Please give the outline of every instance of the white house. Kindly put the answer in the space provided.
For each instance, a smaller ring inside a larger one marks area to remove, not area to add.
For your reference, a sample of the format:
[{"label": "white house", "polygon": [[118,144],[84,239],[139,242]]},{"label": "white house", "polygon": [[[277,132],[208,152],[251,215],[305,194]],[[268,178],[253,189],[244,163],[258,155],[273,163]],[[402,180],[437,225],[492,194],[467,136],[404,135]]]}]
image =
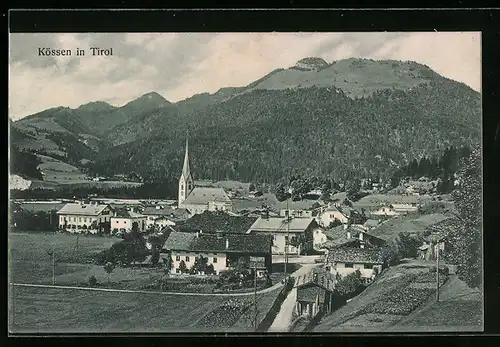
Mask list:
[{"label": "white house", "polygon": [[133,223],[137,223],[138,231],[142,232],[146,230],[146,216],[135,212],[131,210],[130,211],[126,210],[117,210],[116,215],[111,218],[111,229],[112,233],[121,232],[131,232],[133,227]]},{"label": "white house", "polygon": [[222,271],[226,270],[236,265],[241,257],[250,262],[257,257],[259,261],[255,263],[258,276],[263,276],[266,271],[270,273],[272,270],[272,257],[271,252],[272,238],[267,235],[230,234],[220,235],[201,233],[171,232],[164,246],[172,258],[172,265],[171,274],[182,274],[182,268],[188,270],[192,268],[195,263],[196,258],[201,256],[208,259],[206,265],[212,265],[214,271],[217,275]]},{"label": "white house", "polygon": [[[266,217],[259,217],[247,231],[247,234],[263,234],[272,235],[273,239],[273,254],[284,254],[286,249],[286,254],[300,254],[303,249],[311,249],[313,245],[313,236],[316,230],[321,230],[314,218],[294,218]],[[301,239],[304,241],[302,245],[292,245],[294,240]]]},{"label": "white house", "polygon": [[394,211],[399,213],[416,212],[418,209],[418,207],[416,203],[411,203],[413,204],[392,204]]},{"label": "white house", "polygon": [[382,250],[380,247],[368,248],[346,247],[334,247],[329,250],[325,266],[333,275],[339,275],[342,277],[359,270],[362,278],[370,280],[374,279],[382,271],[384,264],[384,260]]},{"label": "white house", "polygon": [[370,214],[377,216],[394,216],[400,214],[394,210],[395,209],[387,206],[384,206],[373,212]]},{"label": "white house", "polygon": [[312,218],[313,216],[313,210],[301,210],[303,209],[298,210],[286,209],[281,209],[279,213],[279,217],[288,217],[289,215],[293,218]]},{"label": "white house", "polygon": [[325,211],[318,216],[318,221],[320,225],[324,227],[328,227],[330,224],[336,220],[339,220],[343,225],[347,226],[349,219],[349,215],[339,207],[334,205],[330,205]]},{"label": "white house", "polygon": [[175,225],[190,218],[191,215],[188,210],[181,208],[173,208],[169,206],[158,205],[154,206],[146,207],[142,213],[146,218],[146,227],[149,228],[153,225],[165,226],[168,225]]},{"label": "white house", "polygon": [[88,231],[91,233],[97,233],[102,230],[102,223],[109,222],[113,215],[113,211],[109,205],[105,204],[91,203],[92,204],[76,203],[67,203],[56,213],[59,217],[59,229],[66,230],[70,232],[77,233],[84,231]]}]

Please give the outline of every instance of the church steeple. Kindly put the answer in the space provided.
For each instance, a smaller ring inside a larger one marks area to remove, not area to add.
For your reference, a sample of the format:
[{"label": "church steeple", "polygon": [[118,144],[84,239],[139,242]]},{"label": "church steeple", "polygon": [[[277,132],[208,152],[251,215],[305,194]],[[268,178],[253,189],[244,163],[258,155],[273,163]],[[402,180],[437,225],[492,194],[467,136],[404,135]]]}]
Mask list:
[{"label": "church steeple", "polygon": [[178,201],[179,208],[183,202],[187,197],[194,187],[194,182],[190,167],[189,159],[188,144],[188,138],[186,135],[186,144],[184,160],[181,175],[179,180]]}]

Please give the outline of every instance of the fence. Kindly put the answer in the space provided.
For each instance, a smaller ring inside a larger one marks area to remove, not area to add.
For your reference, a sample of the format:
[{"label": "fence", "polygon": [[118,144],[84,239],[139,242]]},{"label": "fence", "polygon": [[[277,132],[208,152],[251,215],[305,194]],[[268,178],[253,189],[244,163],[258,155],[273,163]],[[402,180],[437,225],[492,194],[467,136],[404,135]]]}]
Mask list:
[{"label": "fence", "polygon": [[268,330],[274,321],[280,309],[283,302],[293,287],[295,282],[295,277],[289,277],[287,282],[278,295],[273,303],[273,304],[263,319],[259,324],[256,331],[263,332]]}]

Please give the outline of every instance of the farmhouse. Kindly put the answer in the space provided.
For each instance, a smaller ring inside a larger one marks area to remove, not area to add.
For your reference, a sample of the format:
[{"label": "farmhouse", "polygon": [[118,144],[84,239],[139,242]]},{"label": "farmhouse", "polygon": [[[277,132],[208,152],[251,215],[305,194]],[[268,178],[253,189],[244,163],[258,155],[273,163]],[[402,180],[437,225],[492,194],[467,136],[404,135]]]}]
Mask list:
[{"label": "farmhouse", "polygon": [[257,275],[261,277],[267,272],[271,273],[272,259],[271,249],[272,245],[272,237],[265,235],[227,234],[206,234],[201,232],[195,233],[175,232],[171,232],[163,248],[171,253],[173,266],[171,270],[171,274],[178,274],[182,272],[183,268],[190,269],[194,264],[196,258],[201,256],[208,258],[207,265],[212,265],[216,274],[235,266],[240,258],[250,262],[250,257],[261,259],[261,264],[257,270]]},{"label": "farmhouse", "polygon": [[186,209],[180,208],[173,208],[169,206],[155,205],[157,206],[150,206],[145,208],[142,214],[147,217],[146,223],[146,227],[149,228],[153,225],[165,226],[166,225],[175,225],[181,222],[187,220],[190,216],[190,212]]},{"label": "farmhouse", "polygon": [[300,218],[259,217],[246,233],[251,234],[257,234],[272,235],[273,239],[273,246],[272,250],[273,254],[284,254],[286,245],[288,245],[286,254],[295,254],[299,255],[304,250],[312,249],[313,243],[313,236],[316,230],[322,230],[317,224],[314,218]]},{"label": "farmhouse", "polygon": [[109,205],[93,203],[89,204],[79,203],[67,203],[56,213],[59,217],[59,229],[74,232],[88,231],[92,233],[97,233],[103,230],[103,223],[110,222],[113,214],[113,211]]},{"label": "farmhouse", "polygon": [[395,211],[393,207],[384,206],[375,211],[374,210],[371,214],[375,216],[394,216],[399,214],[399,213]]},{"label": "farmhouse", "polygon": [[335,278],[330,272],[314,270],[306,274],[297,277],[294,285],[297,291],[297,298],[294,310],[297,315],[302,316],[308,316],[312,318],[316,316],[320,312],[327,309],[327,305],[331,302],[331,296],[335,289]]},{"label": "farmhouse", "polygon": [[178,227],[179,231],[184,232],[200,232],[212,234],[219,232],[239,234],[245,234],[248,230],[259,217],[235,216],[222,211],[204,211],[203,213],[194,215]]},{"label": "farmhouse", "polygon": [[330,205],[327,209],[318,216],[318,223],[324,227],[329,227],[331,223],[337,220],[341,223],[347,227],[349,220],[349,212],[344,211],[339,207],[335,205]]},{"label": "farmhouse", "polygon": [[111,227],[112,233],[121,232],[131,232],[133,227],[133,223],[137,223],[138,231],[142,232],[146,230],[146,216],[135,212],[132,210],[121,209],[116,211],[115,215],[111,219]]},{"label": "farmhouse", "polygon": [[416,203],[413,203],[409,204],[392,204],[392,206],[393,210],[397,213],[401,213],[416,212],[418,209],[418,207]]},{"label": "farmhouse", "polygon": [[384,259],[381,247],[367,248],[343,247],[332,247],[328,253],[326,261],[325,269],[335,275],[345,276],[358,270],[360,271],[362,278],[372,280],[375,276],[381,272],[384,265]]},{"label": "farmhouse", "polygon": [[186,148],[183,166],[178,185],[178,207],[187,209],[193,214],[203,213],[205,211],[233,211],[233,206],[231,200],[222,188],[210,187],[195,187],[193,176],[191,171],[188,150],[188,141],[186,138]]}]

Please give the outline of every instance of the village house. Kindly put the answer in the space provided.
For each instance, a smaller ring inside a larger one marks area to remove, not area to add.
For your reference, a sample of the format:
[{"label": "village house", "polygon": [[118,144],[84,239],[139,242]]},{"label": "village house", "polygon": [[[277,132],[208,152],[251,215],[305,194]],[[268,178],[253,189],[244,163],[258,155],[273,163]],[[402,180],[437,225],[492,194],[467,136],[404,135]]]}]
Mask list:
[{"label": "village house", "polygon": [[173,208],[169,206],[159,205],[154,206],[149,206],[145,208],[142,214],[147,217],[146,222],[146,227],[149,228],[153,225],[158,225],[159,227],[163,227],[167,225],[173,226],[188,219],[190,216],[190,212],[186,209]]},{"label": "village house", "polygon": [[292,218],[270,217],[259,217],[248,230],[247,234],[259,234],[272,235],[273,241],[273,246],[272,250],[273,254],[285,254],[286,247],[286,254],[291,254],[300,255],[302,251],[311,250],[313,247],[313,236],[316,231],[322,229],[316,222],[314,218]]},{"label": "village house", "polygon": [[406,204],[393,204],[391,205],[394,211],[398,213],[405,213],[414,212],[418,211],[418,205],[415,203],[408,204],[404,203]]},{"label": "village house", "polygon": [[144,232],[146,229],[146,216],[136,212],[132,209],[129,210],[125,209],[117,209],[115,215],[111,219],[111,229],[112,233],[123,232],[131,232],[133,228],[134,223],[137,223],[137,227],[139,232]]},{"label": "village house", "polygon": [[314,270],[306,274],[298,276],[295,281],[294,287],[296,287],[297,295],[294,313],[299,316],[306,316],[313,318],[322,311],[329,311],[328,307],[332,300],[332,295],[335,289],[335,277],[328,272],[315,269]]},{"label": "village house", "polygon": [[370,213],[373,215],[376,216],[394,216],[399,214],[399,213],[395,211],[393,207],[385,206],[382,207],[377,210]]},{"label": "village house", "polygon": [[382,248],[378,247],[363,248],[351,247],[331,247],[326,258],[325,269],[335,276],[339,275],[342,277],[359,270],[361,274],[361,277],[369,281],[373,280],[382,271],[384,264],[384,260]]},{"label": "village house", "polygon": [[88,204],[84,203],[68,203],[61,208],[57,213],[59,220],[59,229],[75,233],[78,233],[83,231],[87,231],[91,233],[97,233],[102,230],[102,223],[110,222],[113,215],[113,210],[108,204],[98,204],[96,201]]},{"label": "village house", "polygon": [[347,212],[342,209],[334,204],[330,204],[318,217],[318,221],[320,225],[327,228],[337,219],[342,225],[344,225],[346,229],[349,222],[349,216],[350,212]]},{"label": "village house", "polygon": [[258,218],[259,217],[237,216],[221,211],[206,211],[204,212],[193,216],[178,226],[178,231],[185,232],[202,232],[205,234],[213,234],[220,232],[235,234],[245,234]]},{"label": "village house", "polygon": [[279,217],[286,217],[290,216],[293,218],[312,218],[313,216],[313,210],[293,210],[281,209],[279,213]]},{"label": "village house", "polygon": [[191,171],[188,150],[188,141],[186,138],[186,147],[184,161],[182,170],[178,185],[178,207],[188,209],[192,215],[193,214],[203,213],[205,211],[233,211],[233,205],[231,200],[224,190],[225,189],[214,187],[195,187],[193,176]]},{"label": "village house", "polygon": [[[257,277],[263,277],[266,273],[271,273],[272,269],[272,256],[271,252],[272,242],[272,238],[268,235],[226,234],[221,233],[215,234],[176,232],[171,232],[167,240],[164,245],[164,249],[169,252],[172,258],[173,266],[171,270],[171,274],[180,274],[182,270],[181,262],[189,270],[194,264],[196,257],[202,256],[208,259],[207,265],[212,265],[216,274],[235,266],[242,257],[246,262],[261,263],[257,269]],[[256,258],[260,260],[256,262]]]}]

